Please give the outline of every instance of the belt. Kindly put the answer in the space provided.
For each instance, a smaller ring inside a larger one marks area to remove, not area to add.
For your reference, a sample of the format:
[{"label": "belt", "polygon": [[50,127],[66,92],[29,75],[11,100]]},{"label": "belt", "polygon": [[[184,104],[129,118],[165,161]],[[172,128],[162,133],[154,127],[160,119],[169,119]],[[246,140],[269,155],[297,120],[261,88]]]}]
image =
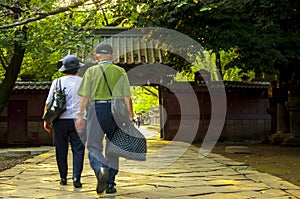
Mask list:
[{"label": "belt", "polygon": [[95,102],[96,104],[101,103],[111,103],[111,100],[95,100]]}]

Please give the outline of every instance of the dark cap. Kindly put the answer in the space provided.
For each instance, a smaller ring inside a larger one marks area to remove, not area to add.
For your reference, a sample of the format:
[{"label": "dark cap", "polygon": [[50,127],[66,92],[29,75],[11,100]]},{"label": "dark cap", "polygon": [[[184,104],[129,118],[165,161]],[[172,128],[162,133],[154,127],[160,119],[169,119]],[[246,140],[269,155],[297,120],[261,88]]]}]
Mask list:
[{"label": "dark cap", "polygon": [[113,54],[113,50],[111,45],[104,43],[101,44],[96,47],[96,54]]},{"label": "dark cap", "polygon": [[73,55],[69,55],[67,56],[63,59],[61,69],[60,67],[59,71],[64,72],[70,70],[79,68],[83,66],[84,66],[84,64],[80,62],[79,61],[77,57]]}]

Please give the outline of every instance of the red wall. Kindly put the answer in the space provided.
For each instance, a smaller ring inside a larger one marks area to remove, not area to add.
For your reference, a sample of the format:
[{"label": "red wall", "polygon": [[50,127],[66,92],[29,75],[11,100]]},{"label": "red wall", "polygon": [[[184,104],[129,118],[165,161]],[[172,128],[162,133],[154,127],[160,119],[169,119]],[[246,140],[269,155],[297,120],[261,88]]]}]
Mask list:
[{"label": "red wall", "polygon": [[[44,104],[49,90],[44,90],[18,90],[13,93],[10,98],[10,102],[16,104],[19,102],[25,102],[25,106],[23,109],[21,106],[19,111],[25,111],[26,118],[23,120],[19,120],[27,123],[22,125],[22,129],[16,128],[12,128],[12,125],[16,125],[15,124],[11,115],[13,110],[9,110],[7,105],[0,117],[0,142],[2,145],[13,144],[18,144],[41,145],[53,145],[53,135],[47,133],[43,128],[43,122],[41,118],[43,113]],[[10,108],[13,109],[13,107]]]},{"label": "red wall", "polygon": [[[238,141],[263,142],[271,133],[271,116],[266,112],[269,107],[269,100],[263,96],[265,89],[244,88],[242,89],[226,89],[227,106],[226,117],[224,127],[219,138],[219,141]],[[193,110],[189,111],[191,114],[187,117],[190,123],[194,125],[197,123],[198,129],[194,142],[201,142],[205,137],[211,118],[211,103],[209,94],[206,88],[195,87],[194,88],[198,101],[200,116],[199,120],[197,120],[197,113],[193,114]],[[172,140],[176,135],[181,121],[180,108],[181,108],[175,94],[171,92],[162,94],[163,100],[163,104],[166,110],[168,119],[163,130],[162,135],[165,139]],[[180,91],[176,91],[176,95],[180,92],[184,93],[184,89]],[[184,132],[188,134],[193,132]]]}]

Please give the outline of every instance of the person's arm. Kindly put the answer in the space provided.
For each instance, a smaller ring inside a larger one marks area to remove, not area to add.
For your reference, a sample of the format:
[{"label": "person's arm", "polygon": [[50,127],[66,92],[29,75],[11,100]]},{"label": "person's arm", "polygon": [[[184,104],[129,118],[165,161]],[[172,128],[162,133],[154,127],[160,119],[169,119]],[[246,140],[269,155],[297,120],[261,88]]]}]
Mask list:
[{"label": "person's arm", "polygon": [[79,108],[79,112],[77,116],[77,118],[75,124],[76,131],[79,133],[84,132],[86,121],[84,118],[85,111],[87,108],[89,104],[89,98],[85,96],[82,96],[80,100]]},{"label": "person's arm", "polygon": [[134,117],[133,111],[132,100],[130,96],[125,96],[124,99],[124,101],[126,105],[129,112],[129,117],[130,121],[132,121]]},{"label": "person's arm", "polygon": [[[43,126],[47,133],[51,133],[51,126],[52,128],[51,124],[47,123],[48,122],[44,120],[44,125]],[[48,107],[48,104],[46,104],[44,108],[44,113],[45,113]]]},{"label": "person's arm", "polygon": [[122,77],[123,85],[122,83],[123,88],[121,89],[123,92],[123,97],[124,95],[123,99],[127,107],[129,113],[129,117],[130,121],[132,121],[134,117],[132,102],[130,91],[130,86],[127,74],[126,73],[124,69],[124,73]]},{"label": "person's arm", "polygon": [[[44,110],[44,114],[47,111],[49,104],[51,101],[52,100],[55,87],[57,79],[55,79],[52,83],[50,87],[48,95],[46,100]],[[46,123],[48,122],[44,120],[44,124],[43,126],[47,133],[51,133],[52,124]]]}]

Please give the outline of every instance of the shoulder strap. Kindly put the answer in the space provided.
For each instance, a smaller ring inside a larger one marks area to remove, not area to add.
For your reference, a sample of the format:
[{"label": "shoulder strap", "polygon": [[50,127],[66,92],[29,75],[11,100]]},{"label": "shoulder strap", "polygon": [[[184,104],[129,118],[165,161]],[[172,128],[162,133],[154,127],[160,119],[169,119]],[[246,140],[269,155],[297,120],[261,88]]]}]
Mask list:
[{"label": "shoulder strap", "polygon": [[100,67],[102,71],[104,78],[108,87],[109,91],[112,97],[112,92],[110,86],[109,86],[107,78],[104,71],[103,67],[100,65]]},{"label": "shoulder strap", "polygon": [[55,89],[58,90],[62,90],[61,81],[61,80],[59,77],[56,82],[56,84]]},{"label": "shoulder strap", "polygon": [[63,91],[67,88],[66,87],[62,88],[61,82],[61,78],[58,78],[56,82],[55,89],[57,91]]}]

